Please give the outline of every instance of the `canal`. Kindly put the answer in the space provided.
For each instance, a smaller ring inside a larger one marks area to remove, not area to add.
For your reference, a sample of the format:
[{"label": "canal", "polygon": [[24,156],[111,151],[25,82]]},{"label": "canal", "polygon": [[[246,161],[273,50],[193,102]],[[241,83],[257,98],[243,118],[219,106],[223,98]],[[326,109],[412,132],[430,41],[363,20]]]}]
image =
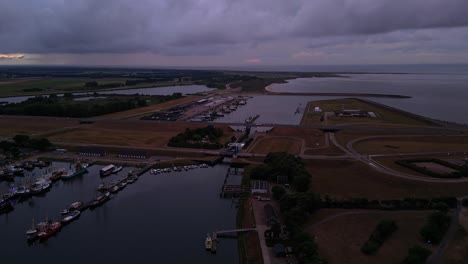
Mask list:
[{"label": "canal", "polygon": [[[100,164],[89,167],[89,173],[68,181],[59,181],[54,184],[51,190],[42,197],[34,197],[27,201],[15,204],[14,211],[0,216],[0,227],[2,255],[2,263],[81,263],[85,262],[98,263],[238,263],[237,241],[226,239],[220,242],[216,256],[204,251],[204,241],[207,232],[219,229],[234,228],[236,219],[236,209],[229,200],[220,200],[219,195],[228,167],[223,165],[207,168],[153,175],[147,173],[141,176],[137,181],[118,193],[108,202],[94,210],[85,210],[79,219],[64,227],[60,233],[43,243],[37,242],[28,246],[24,232],[31,227],[33,219],[36,223],[45,219],[59,219],[60,211],[75,201],[88,201],[96,196],[96,187],[102,182],[99,174]],[[106,182],[118,179],[126,175],[131,168],[126,168],[118,174],[105,178]],[[5,191],[9,184],[2,181],[0,190]],[[57,167],[65,167],[69,164],[53,163]],[[27,178],[16,178],[24,182]],[[40,175],[40,171],[36,169],[35,174]]]}]

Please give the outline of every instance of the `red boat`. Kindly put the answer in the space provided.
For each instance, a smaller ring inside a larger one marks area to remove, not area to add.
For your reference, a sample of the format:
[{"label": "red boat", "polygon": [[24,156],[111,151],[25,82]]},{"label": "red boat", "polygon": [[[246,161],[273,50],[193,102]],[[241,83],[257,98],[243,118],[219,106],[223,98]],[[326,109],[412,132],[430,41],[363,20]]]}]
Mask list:
[{"label": "red boat", "polygon": [[41,231],[38,235],[38,236],[41,240],[45,240],[52,236],[60,231],[62,227],[62,223],[60,222],[51,222],[53,223],[49,223],[44,231]]}]

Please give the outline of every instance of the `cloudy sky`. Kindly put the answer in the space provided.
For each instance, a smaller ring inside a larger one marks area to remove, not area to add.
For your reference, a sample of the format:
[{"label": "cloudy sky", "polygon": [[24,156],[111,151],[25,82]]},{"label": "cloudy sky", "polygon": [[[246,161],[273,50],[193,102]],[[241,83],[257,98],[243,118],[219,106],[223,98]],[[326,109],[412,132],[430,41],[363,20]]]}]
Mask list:
[{"label": "cloudy sky", "polygon": [[50,64],[83,65],[170,66],[316,65],[337,64],[391,64],[468,63],[468,0],[132,0],[0,0],[0,64]]}]

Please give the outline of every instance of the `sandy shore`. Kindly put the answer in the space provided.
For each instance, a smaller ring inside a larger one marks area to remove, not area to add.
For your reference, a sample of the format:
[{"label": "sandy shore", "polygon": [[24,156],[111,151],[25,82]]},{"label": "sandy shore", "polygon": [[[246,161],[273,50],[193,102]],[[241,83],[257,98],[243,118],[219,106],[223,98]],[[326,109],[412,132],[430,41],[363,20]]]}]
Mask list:
[{"label": "sandy shore", "polygon": [[273,83],[265,87],[265,89],[266,91],[274,93],[275,91],[272,90],[272,88],[273,86],[279,84],[277,83]]}]

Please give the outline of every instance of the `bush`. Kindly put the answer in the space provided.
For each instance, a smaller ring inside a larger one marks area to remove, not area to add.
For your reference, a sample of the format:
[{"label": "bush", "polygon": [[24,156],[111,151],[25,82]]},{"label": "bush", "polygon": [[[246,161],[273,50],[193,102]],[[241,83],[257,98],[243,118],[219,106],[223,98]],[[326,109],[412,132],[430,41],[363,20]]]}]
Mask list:
[{"label": "bush", "polygon": [[378,251],[378,250],[383,243],[397,230],[397,226],[394,220],[381,220],[375,229],[370,236],[370,237],[362,247],[361,250],[364,254],[369,255],[371,255]]},{"label": "bush", "polygon": [[468,198],[463,198],[462,203],[462,204],[464,207],[468,207]]},{"label": "bush", "polygon": [[431,251],[426,248],[419,246],[414,246],[408,250],[408,256],[403,260],[402,264],[425,264],[427,259],[431,254]]},{"label": "bush", "polygon": [[420,233],[424,240],[429,243],[434,244],[438,244],[443,238],[449,227],[451,220],[450,216],[443,212],[438,211],[433,213],[429,216],[426,224],[421,228]]}]

